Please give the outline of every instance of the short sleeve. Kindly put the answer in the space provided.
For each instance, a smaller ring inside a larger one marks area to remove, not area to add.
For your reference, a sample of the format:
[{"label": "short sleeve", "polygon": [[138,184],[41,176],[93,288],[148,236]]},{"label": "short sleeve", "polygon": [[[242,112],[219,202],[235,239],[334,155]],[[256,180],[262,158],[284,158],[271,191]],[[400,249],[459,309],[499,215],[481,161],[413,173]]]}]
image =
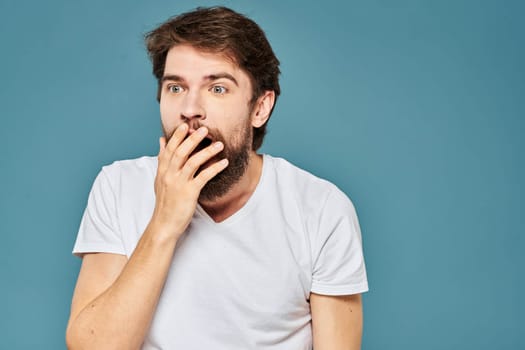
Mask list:
[{"label": "short sleeve", "polygon": [[313,243],[313,270],[311,291],[318,294],[329,295],[345,295],[356,294],[368,291],[368,285],[364,260],[360,227],[354,206],[345,194],[335,187],[329,194],[324,204],[318,224],[316,238]]},{"label": "short sleeve", "polygon": [[119,230],[117,210],[116,209],[116,197],[107,174],[103,168],[96,178],[89,195],[87,206],[84,212],[75,244],[73,250],[74,255],[81,256],[85,253],[107,253],[126,254]]}]

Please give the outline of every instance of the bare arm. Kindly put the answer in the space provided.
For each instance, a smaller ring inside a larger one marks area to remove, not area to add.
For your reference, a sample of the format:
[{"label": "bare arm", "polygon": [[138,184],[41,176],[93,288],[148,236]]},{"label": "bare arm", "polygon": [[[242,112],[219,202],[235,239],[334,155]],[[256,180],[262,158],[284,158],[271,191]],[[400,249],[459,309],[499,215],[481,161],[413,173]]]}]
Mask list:
[{"label": "bare arm", "polygon": [[142,343],[154,312],[164,283],[176,240],[165,239],[165,245],[151,237],[157,233],[149,227],[145,232],[135,252],[128,262],[125,256],[113,254],[87,254],[84,259],[72,302],[70,319],[66,335],[67,344],[69,348],[96,349],[114,349],[118,348],[135,349],[139,348]]},{"label": "bare arm", "polygon": [[213,177],[227,166],[227,162],[217,162],[194,176],[198,168],[223,148],[212,145],[190,157],[191,152],[207,133],[206,129],[194,133],[185,140],[188,130],[187,124],[182,124],[174,133],[168,144],[162,138],[159,156],[159,163],[155,184],[156,202],[153,216],[129,260],[122,255],[110,254],[87,254],[84,259],[73,298],[70,318],[66,334],[67,347],[71,349],[136,349],[140,347],[148,330],[164,285],[177,241],[188,225],[195,210],[200,190]]},{"label": "bare arm", "polygon": [[361,348],[362,329],[363,325],[362,306],[361,294],[341,296],[328,296],[311,293],[310,300],[312,318],[313,348],[316,350],[357,350]]}]

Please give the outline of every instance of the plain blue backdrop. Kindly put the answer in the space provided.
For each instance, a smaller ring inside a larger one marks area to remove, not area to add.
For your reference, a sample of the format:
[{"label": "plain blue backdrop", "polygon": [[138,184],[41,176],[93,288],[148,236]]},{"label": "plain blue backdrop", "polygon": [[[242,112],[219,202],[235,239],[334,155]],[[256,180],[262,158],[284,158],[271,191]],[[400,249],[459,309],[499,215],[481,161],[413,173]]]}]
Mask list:
[{"label": "plain blue backdrop", "polygon": [[156,154],[160,131],[156,87],[141,36],[171,15],[202,5],[224,4],[252,17],[264,28],[282,64],[282,94],[270,123],[263,151],[286,158],[313,173],[333,181],[352,198],[360,218],[371,291],[365,295],[365,325],[363,349],[525,349],[524,226],[525,39],[524,3],[520,1],[320,1],[296,2],[272,1],[77,1],[55,0],[46,1],[0,0],[0,117],[1,180],[0,209],[2,305],[0,349],[62,349],[72,292],[81,261],[70,254],[92,181],[102,166],[114,160]]}]

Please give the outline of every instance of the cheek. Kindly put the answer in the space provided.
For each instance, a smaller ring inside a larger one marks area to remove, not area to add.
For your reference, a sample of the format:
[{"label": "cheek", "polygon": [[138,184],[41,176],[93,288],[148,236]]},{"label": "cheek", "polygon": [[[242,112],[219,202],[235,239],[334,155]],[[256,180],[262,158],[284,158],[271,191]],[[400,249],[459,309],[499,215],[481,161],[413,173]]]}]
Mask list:
[{"label": "cheek", "polygon": [[171,103],[165,99],[161,98],[160,104],[159,104],[161,120],[163,127],[168,131],[173,129],[176,127],[178,118],[175,106]]},{"label": "cheek", "polygon": [[216,105],[212,108],[210,113],[213,113],[214,119],[222,122],[225,127],[234,128],[239,125],[244,125],[245,121],[249,118],[249,114],[248,107],[246,106],[244,101],[234,100],[233,99]]}]

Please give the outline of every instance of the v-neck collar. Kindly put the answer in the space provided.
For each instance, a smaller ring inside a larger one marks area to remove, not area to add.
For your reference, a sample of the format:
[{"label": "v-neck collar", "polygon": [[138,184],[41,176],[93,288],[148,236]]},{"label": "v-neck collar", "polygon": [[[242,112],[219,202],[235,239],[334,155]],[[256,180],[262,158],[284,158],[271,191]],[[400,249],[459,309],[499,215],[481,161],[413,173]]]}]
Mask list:
[{"label": "v-neck collar", "polygon": [[213,226],[218,227],[224,227],[229,226],[248,215],[256,206],[262,191],[265,186],[270,168],[271,159],[272,158],[263,153],[263,162],[262,166],[261,175],[254,191],[251,195],[248,200],[241,208],[221,222],[215,222],[211,216],[205,211],[199,203],[197,203],[196,214],[204,219],[204,221]]}]

